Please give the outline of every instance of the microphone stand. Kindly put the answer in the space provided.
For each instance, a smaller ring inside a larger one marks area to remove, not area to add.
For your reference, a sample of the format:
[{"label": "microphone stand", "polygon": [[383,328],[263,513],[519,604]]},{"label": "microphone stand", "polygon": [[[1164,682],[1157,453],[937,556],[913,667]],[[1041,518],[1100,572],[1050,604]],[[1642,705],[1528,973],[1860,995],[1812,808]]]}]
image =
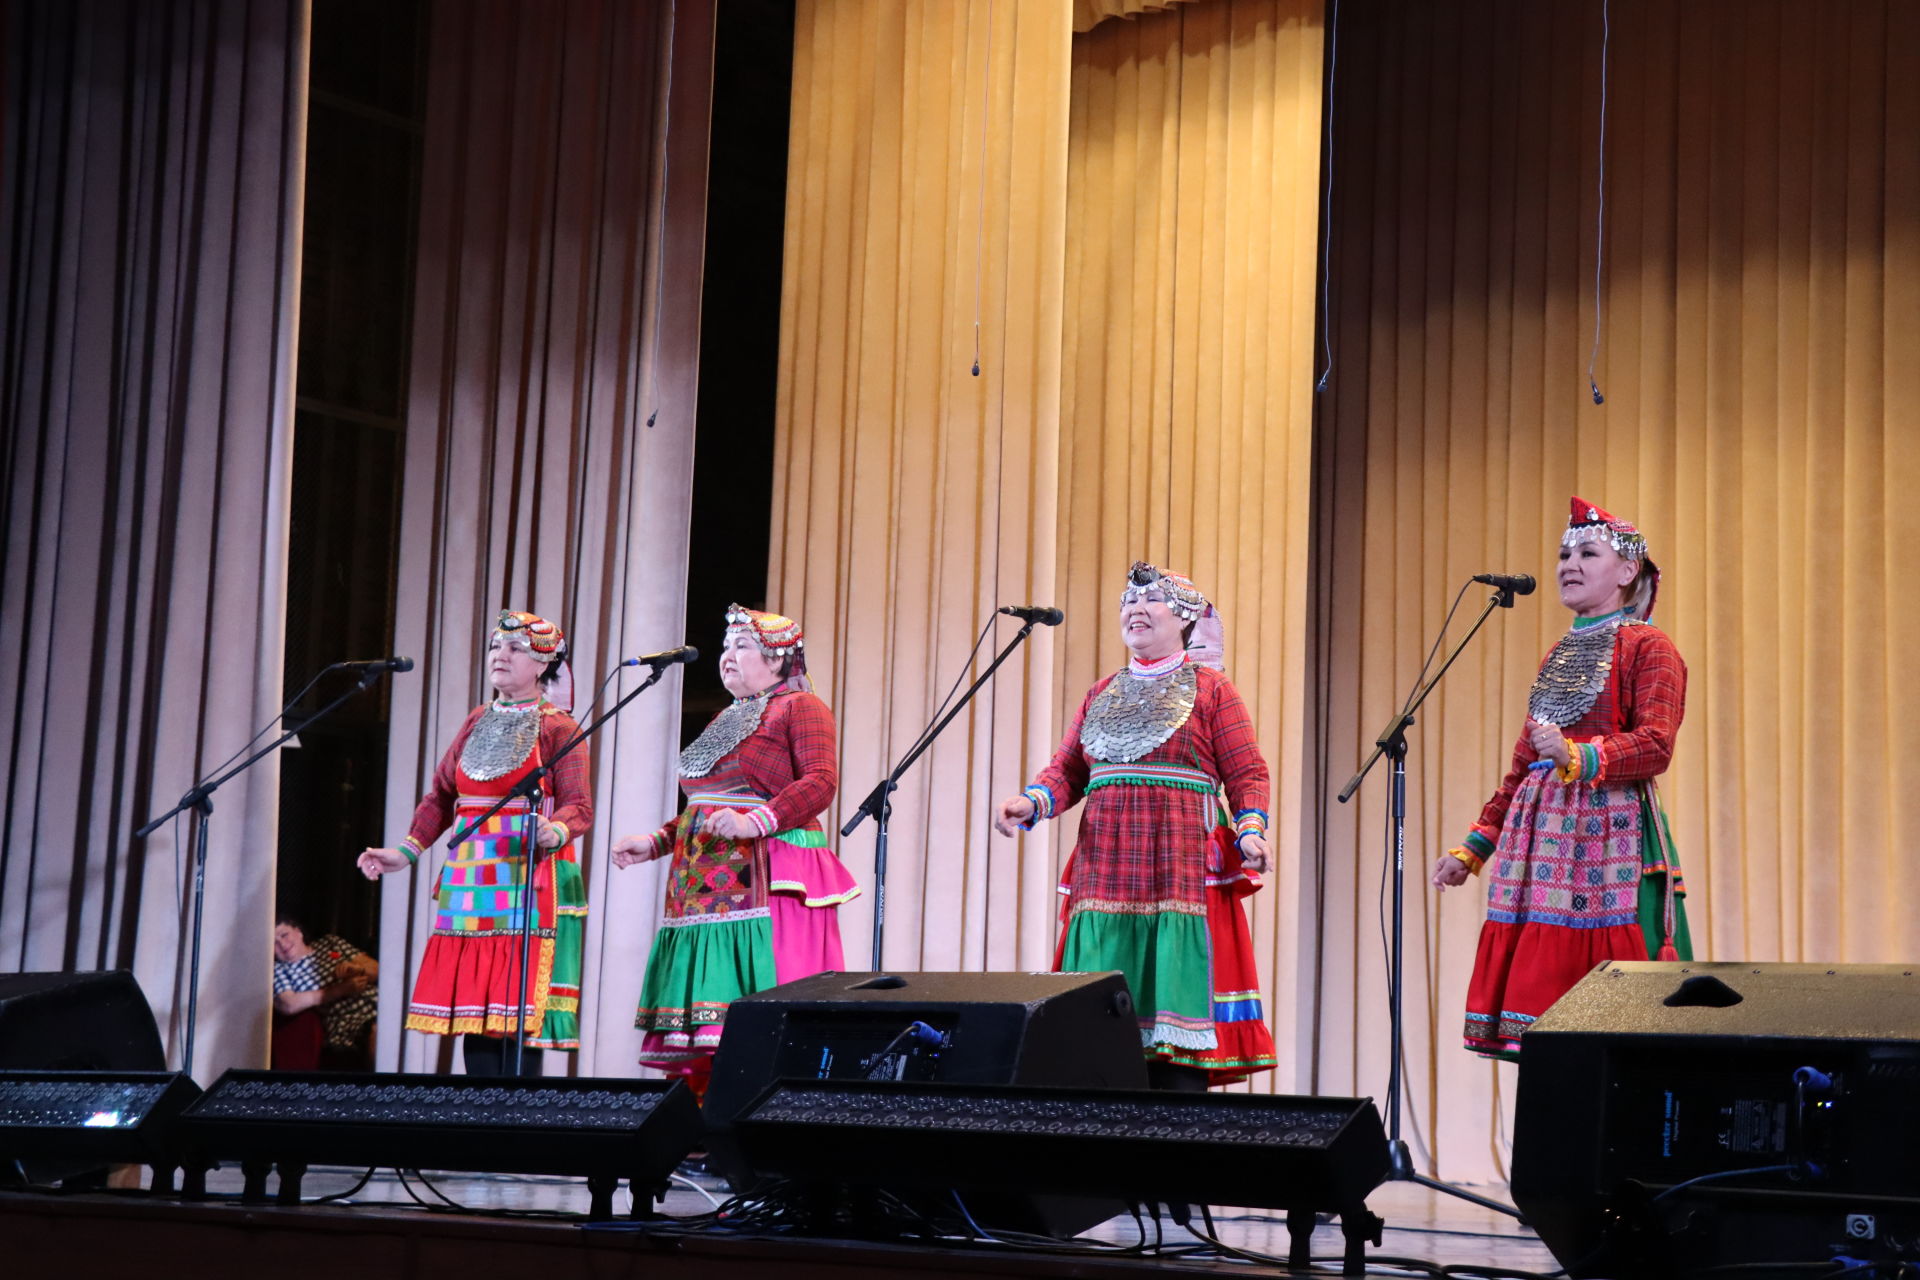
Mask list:
[{"label": "microphone stand", "polygon": [[1402,710],[1377,737],[1374,750],[1336,798],[1345,804],[1383,754],[1391,759],[1389,851],[1392,869],[1392,946],[1390,960],[1390,1069],[1387,1096],[1388,1137],[1390,1166],[1388,1180],[1414,1183],[1520,1219],[1518,1209],[1414,1171],[1409,1148],[1401,1136],[1403,1013],[1406,781],[1407,729],[1413,726],[1415,713],[1496,609],[1514,607],[1514,591],[1509,587],[1498,587],[1473,625],[1432,678],[1415,689]]},{"label": "microphone stand", "polygon": [[886,899],[885,888],[888,847],[888,826],[891,814],[891,794],[904,774],[1038,625],[1036,620],[1029,619],[942,719],[924,733],[912,749],[871,792],[841,829],[842,838],[849,837],[865,818],[871,816],[876,824],[874,887],[875,897],[872,950],[872,967],[876,972],[883,968],[882,957]]},{"label": "microphone stand", "polygon": [[204,889],[210,815],[213,810],[211,795],[220,787],[301,732],[314,725],[357,694],[372,686],[388,668],[376,665],[365,670],[356,684],[298,725],[211,780],[197,782],[176,805],[145,823],[134,832],[134,839],[143,839],[176,815],[191,809],[197,812],[192,893],[193,907],[185,1036],[181,1071],[187,1075],[192,1073],[197,1013],[197,988],[201,954]]},{"label": "microphone stand", "polygon": [[642,693],[662,679],[668,664],[654,665],[647,679],[586,726],[581,727],[552,757],[523,777],[486,811],[455,834],[448,844],[457,845],[471,838],[484,824],[516,799],[526,799],[528,807],[524,844],[526,873],[522,891],[519,925],[517,1031],[513,1039],[513,1076],[523,1075],[531,941],[537,892],[535,885],[540,852],[534,806],[544,781],[560,761]]}]

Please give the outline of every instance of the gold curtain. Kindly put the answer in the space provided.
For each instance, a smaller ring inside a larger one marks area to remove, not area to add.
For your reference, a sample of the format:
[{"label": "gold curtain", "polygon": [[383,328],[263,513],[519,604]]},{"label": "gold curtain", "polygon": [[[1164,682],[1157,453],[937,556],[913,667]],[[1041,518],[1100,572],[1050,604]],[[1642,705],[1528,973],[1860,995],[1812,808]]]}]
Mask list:
[{"label": "gold curtain", "polygon": [[[1493,621],[1416,726],[1410,758],[1408,1052],[1412,1136],[1450,1179],[1498,1176],[1513,1079],[1458,1048],[1461,1008],[1483,910],[1483,884],[1437,897],[1423,884],[1434,855],[1462,835],[1504,767],[1536,662],[1566,623],[1548,576],[1572,491],[1639,521],[1666,576],[1654,621],[1671,632],[1691,667],[1688,714],[1664,791],[1687,877],[1697,954],[1724,960],[1906,961],[1920,944],[1910,908],[1920,879],[1897,831],[1897,772],[1920,736],[1911,679],[1899,676],[1899,639],[1920,623],[1920,600],[1900,587],[1900,553],[1920,536],[1920,367],[1889,346],[1920,327],[1919,12],[1904,4],[1724,0],[1681,6],[1637,0],[1612,4],[1599,406],[1585,379],[1593,323],[1601,17],[1599,4],[1433,6],[1414,0],[1352,0],[1343,7],[1331,219],[1335,373],[1317,451],[1315,683],[1325,752],[1309,794],[1329,798],[1398,703],[1457,585],[1474,571],[1533,571],[1543,589]],[[1385,778],[1373,779],[1352,810],[1324,805],[1324,919],[1315,1023],[1320,1091],[1381,1093],[1386,1077],[1384,982],[1374,928]]]},{"label": "gold curtain", "polygon": [[1299,1063],[1295,999],[1304,962],[1299,913],[1307,884],[1295,837],[1301,814],[1318,168],[1323,34],[1320,0],[1213,0],[1100,27],[1074,41],[1058,548],[1060,600],[1071,618],[1058,647],[1054,724],[1065,726],[1092,681],[1126,662],[1116,627],[1117,602],[1126,565],[1142,557],[1190,573],[1224,613],[1229,675],[1247,699],[1273,774],[1277,866],[1251,910],[1261,973],[1284,1065],[1253,1086],[1288,1091]]},{"label": "gold curtain", "polygon": [[[683,632],[686,546],[691,483],[713,18],[708,0],[683,0],[670,11],[588,0],[536,11],[507,1],[441,2],[432,25],[426,147],[395,636],[397,651],[421,655],[417,673],[394,681],[385,841],[398,841],[449,739],[470,708],[485,698],[484,645],[499,608],[527,609],[553,619],[569,634],[577,713],[621,656],[675,646]],[[676,809],[675,749],[680,718],[677,675],[643,696],[592,741],[595,826],[578,847],[590,899],[582,980],[581,1051],[547,1069],[605,1075],[630,1073],[640,1045],[631,1017],[658,913],[663,866],[614,873],[607,854],[613,834],[650,831]],[[383,880],[380,1066],[429,1071],[449,1061],[447,1040],[399,1032],[427,936],[443,842],[413,871]],[[603,709],[639,678],[631,673],[609,688]]]},{"label": "gold curtain", "polygon": [[[956,722],[897,795],[889,883],[887,962],[933,968],[1041,967],[1052,953],[1056,875],[1073,823],[1008,843],[989,833],[988,810],[1043,763],[1088,684],[1125,658],[1111,627],[1120,579],[1131,559],[1150,555],[1190,571],[1223,602],[1236,646],[1231,670],[1254,704],[1276,772],[1278,823],[1297,823],[1302,701],[1315,195],[1320,87],[1319,5],[1299,2],[1190,5],[1070,39],[1065,6],[971,4],[937,12],[822,0],[802,5],[797,30],[771,602],[808,625],[815,678],[842,724],[843,805],[855,804],[928,720],[993,605],[1026,600],[1066,605],[1069,621],[1003,670],[979,711]],[[1265,975],[1297,973],[1296,860],[1288,857],[1257,915]],[[976,236],[984,208],[982,375],[970,376]],[[869,907],[842,910],[851,965],[866,954]],[[841,850],[854,873],[871,886],[870,827]],[[1290,984],[1276,992],[1283,1029],[1290,1025]],[[984,120],[987,186],[978,184]]]},{"label": "gold curtain", "polygon": [[[1052,598],[1070,30],[1066,3],[903,6],[888,0],[803,0],[796,25],[769,604],[806,625],[812,677],[840,723],[842,798],[828,825],[850,811],[926,725],[995,605]],[[889,966],[938,969],[1042,968],[1051,952],[1050,862],[1043,840],[1019,845],[991,834],[987,810],[1052,739],[1051,634],[1043,630],[921,760],[894,799],[885,953]],[[873,904],[873,827],[867,824],[840,852],[868,892],[840,913],[850,967],[867,964]],[[980,375],[973,375],[977,297]]]}]

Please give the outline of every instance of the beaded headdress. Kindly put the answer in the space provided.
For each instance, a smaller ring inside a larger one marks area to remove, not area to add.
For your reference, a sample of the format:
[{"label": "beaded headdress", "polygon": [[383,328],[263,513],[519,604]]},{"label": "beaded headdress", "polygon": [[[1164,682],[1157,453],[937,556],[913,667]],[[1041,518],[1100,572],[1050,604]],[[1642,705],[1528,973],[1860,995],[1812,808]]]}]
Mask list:
[{"label": "beaded headdress", "polygon": [[510,642],[523,643],[531,653],[549,665],[558,662],[559,666],[554,680],[550,682],[546,695],[551,703],[571,712],[572,698],[572,681],[570,669],[565,661],[568,654],[568,645],[564,634],[558,626],[534,613],[502,610],[499,614],[491,634],[505,636]]},{"label": "beaded headdress", "polygon": [[783,615],[751,609],[736,603],[730,604],[726,612],[727,634],[740,632],[752,638],[758,648],[771,659],[788,659],[787,686],[804,690],[806,666],[803,631],[797,621]]},{"label": "beaded headdress", "polygon": [[1605,510],[1575,495],[1570,501],[1570,519],[1561,544],[1570,547],[1586,541],[1607,540],[1614,551],[1624,559],[1641,560],[1646,556],[1646,540],[1634,524],[1617,518]]},{"label": "beaded headdress", "polygon": [[498,616],[494,630],[512,639],[523,640],[534,654],[548,660],[566,655],[567,648],[564,634],[556,625],[532,613],[511,611],[502,611]]},{"label": "beaded headdress", "polygon": [[1643,620],[1651,614],[1660,579],[1660,571],[1647,555],[1646,538],[1633,523],[1616,517],[1604,509],[1575,495],[1570,500],[1570,518],[1562,539],[1562,547],[1572,547],[1588,541],[1604,541],[1623,559],[1644,563],[1654,579],[1646,605],[1640,615]]},{"label": "beaded headdress", "polygon": [[1170,609],[1184,623],[1191,624],[1187,646],[1189,657],[1196,663],[1224,671],[1225,653],[1224,624],[1220,614],[1189,577],[1175,572],[1163,570],[1145,562],[1135,562],[1129,571],[1127,589],[1123,591],[1122,604],[1132,591],[1157,587],[1164,592]]},{"label": "beaded headdress", "polygon": [[1166,594],[1169,607],[1185,623],[1197,622],[1210,606],[1207,598],[1187,576],[1170,571],[1162,570],[1146,562],[1135,562],[1127,574],[1127,585],[1122,598],[1123,605],[1128,594],[1138,589],[1158,587]]}]

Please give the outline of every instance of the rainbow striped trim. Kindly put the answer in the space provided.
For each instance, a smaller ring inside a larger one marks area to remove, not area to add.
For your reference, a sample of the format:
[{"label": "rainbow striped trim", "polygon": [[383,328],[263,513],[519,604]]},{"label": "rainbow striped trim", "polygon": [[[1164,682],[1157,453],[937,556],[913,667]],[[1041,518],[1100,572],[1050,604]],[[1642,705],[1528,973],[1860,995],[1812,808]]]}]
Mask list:
[{"label": "rainbow striped trim", "polygon": [[1023,793],[1034,806],[1033,812],[1025,823],[1021,824],[1024,829],[1030,830],[1041,821],[1054,816],[1055,808],[1051,790],[1039,785],[1030,785],[1025,788]]},{"label": "rainbow striped trim", "polygon": [[689,794],[687,802],[689,806],[700,805],[719,807],[739,808],[754,805],[765,805],[767,798],[747,791],[736,791],[732,792],[703,792]]}]

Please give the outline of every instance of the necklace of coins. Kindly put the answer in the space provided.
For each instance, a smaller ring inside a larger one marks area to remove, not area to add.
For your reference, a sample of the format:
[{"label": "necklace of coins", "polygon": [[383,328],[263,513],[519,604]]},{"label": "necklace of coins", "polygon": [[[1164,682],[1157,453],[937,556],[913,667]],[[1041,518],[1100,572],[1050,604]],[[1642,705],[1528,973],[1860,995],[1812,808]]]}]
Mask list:
[{"label": "necklace of coins", "polygon": [[1624,625],[1638,625],[1637,621],[1622,617],[1606,624],[1570,630],[1558,641],[1536,676],[1529,695],[1529,714],[1535,721],[1562,727],[1573,725],[1589,712],[1605,686],[1611,670],[1619,628]]},{"label": "necklace of coins", "polygon": [[725,757],[758,729],[770,700],[770,692],[737,699],[714,718],[695,740],[682,751],[679,762],[680,775],[689,778],[703,778]]},{"label": "necklace of coins", "polygon": [[1090,703],[1081,728],[1081,745],[1092,759],[1126,764],[1139,759],[1170,739],[1191,715],[1197,698],[1197,667],[1187,662],[1165,677],[1142,677],[1125,670],[1114,677]]},{"label": "necklace of coins", "polygon": [[467,776],[477,781],[487,781],[501,777],[515,770],[529,758],[538,740],[541,721],[539,700],[520,707],[505,707],[496,702],[488,706],[474,727],[462,749],[460,767]]}]

